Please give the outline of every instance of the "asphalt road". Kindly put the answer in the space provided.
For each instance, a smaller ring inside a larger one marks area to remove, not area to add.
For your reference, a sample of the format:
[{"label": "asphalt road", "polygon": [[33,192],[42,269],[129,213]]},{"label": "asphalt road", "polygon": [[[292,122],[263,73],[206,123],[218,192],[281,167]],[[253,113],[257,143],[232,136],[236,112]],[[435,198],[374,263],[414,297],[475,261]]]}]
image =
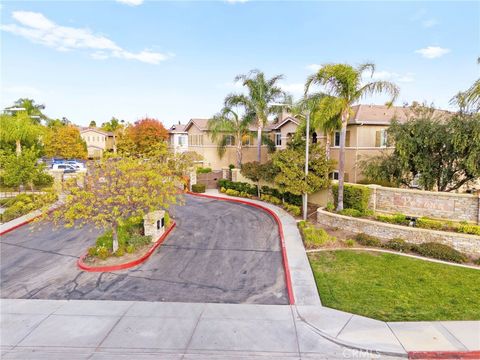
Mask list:
[{"label": "asphalt road", "polygon": [[0,257],[1,298],[70,299],[91,299],[192,302],[254,303],[259,304],[288,304],[288,299],[277,225],[269,215],[258,209],[245,205],[209,199],[199,198],[187,195],[185,205],[171,207],[171,214],[178,225],[147,262],[135,268],[116,272],[102,273],[91,273],[80,271],[76,265],[77,258],[91,246],[101,231],[94,229],[54,229],[48,222],[26,225],[1,237]]}]

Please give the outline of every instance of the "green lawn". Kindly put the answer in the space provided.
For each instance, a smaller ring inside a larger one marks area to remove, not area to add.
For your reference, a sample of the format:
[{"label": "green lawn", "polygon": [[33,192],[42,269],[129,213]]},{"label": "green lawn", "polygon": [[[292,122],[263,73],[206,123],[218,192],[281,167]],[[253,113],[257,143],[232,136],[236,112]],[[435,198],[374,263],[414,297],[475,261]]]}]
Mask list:
[{"label": "green lawn", "polygon": [[325,306],[386,321],[454,320],[480,320],[480,270],[471,269],[434,263],[391,254],[346,250],[340,251],[328,251],[308,254],[314,274],[322,303]]}]

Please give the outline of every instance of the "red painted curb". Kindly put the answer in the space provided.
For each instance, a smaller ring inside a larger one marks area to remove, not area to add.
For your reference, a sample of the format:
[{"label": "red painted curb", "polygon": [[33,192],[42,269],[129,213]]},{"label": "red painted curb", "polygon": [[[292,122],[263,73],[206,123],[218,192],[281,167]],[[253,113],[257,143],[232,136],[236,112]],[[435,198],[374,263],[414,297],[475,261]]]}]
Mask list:
[{"label": "red painted curb", "polygon": [[[42,213],[28,220],[26,220],[12,227],[1,232],[0,231],[0,236],[1,236],[14,230],[35,220],[36,219],[44,215],[43,213]],[[49,214],[57,209],[55,208],[54,208],[47,211],[47,214]]]},{"label": "red painted curb", "polygon": [[84,259],[87,255],[87,253],[80,257],[77,262],[78,267],[83,270],[89,272],[108,272],[126,269],[136,266],[142,263],[148,259],[159,245],[164,241],[167,236],[176,225],[176,223],[172,221],[172,223],[154,244],[148,251],[148,252],[141,257],[137,259],[127,263],[117,265],[107,266],[93,267],[88,265],[84,263]]},{"label": "red painted curb", "polygon": [[294,306],[295,302],[293,291],[286,250],[282,224],[277,214],[270,209],[261,205],[247,201],[238,199],[232,199],[211,195],[200,193],[195,193],[188,191],[186,193],[191,195],[208,198],[227,201],[249,205],[260,209],[268,213],[273,217],[277,224],[279,229],[280,238],[282,253],[283,262],[285,273],[286,282],[288,295],[290,304]]},{"label": "red painted curb", "polygon": [[423,360],[432,359],[439,359],[448,360],[465,359],[465,360],[476,359],[474,360],[480,359],[480,351],[468,351],[464,352],[458,351],[460,352],[450,351],[430,351],[418,352],[414,351],[408,353],[408,358],[411,359]]}]

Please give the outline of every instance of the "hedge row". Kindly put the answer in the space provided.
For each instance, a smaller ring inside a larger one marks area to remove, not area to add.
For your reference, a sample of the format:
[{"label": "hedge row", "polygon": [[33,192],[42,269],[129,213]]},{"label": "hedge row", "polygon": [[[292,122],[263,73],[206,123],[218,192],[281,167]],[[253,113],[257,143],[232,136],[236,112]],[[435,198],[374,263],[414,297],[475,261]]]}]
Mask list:
[{"label": "hedge row", "polygon": [[418,244],[409,243],[403,239],[399,238],[392,239],[386,242],[382,242],[379,238],[367,234],[361,233],[356,236],[355,239],[361,245],[372,247],[381,247],[401,252],[409,252],[418,254],[422,256],[433,258],[440,260],[449,261],[459,263],[463,263],[468,261],[468,257],[464,254],[447,245],[434,242],[430,242]]},{"label": "hedge row", "polygon": [[[354,209],[358,211],[362,214],[368,213],[368,205],[371,191],[368,187],[348,184],[344,184],[344,193],[343,200],[344,208]],[[333,195],[335,204],[335,208],[337,207],[338,195],[338,184],[334,184],[332,187]]]}]

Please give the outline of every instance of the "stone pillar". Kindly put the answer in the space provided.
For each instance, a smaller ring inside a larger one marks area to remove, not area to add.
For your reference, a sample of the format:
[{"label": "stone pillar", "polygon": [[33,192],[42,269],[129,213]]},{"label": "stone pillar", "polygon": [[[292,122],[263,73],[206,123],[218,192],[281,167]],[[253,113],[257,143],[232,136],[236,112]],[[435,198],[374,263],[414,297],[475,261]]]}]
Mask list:
[{"label": "stone pillar", "polygon": [[239,181],[238,180],[238,178],[240,174],[240,169],[235,168],[231,170],[232,177],[232,181],[235,182]]},{"label": "stone pillar", "polygon": [[480,226],[480,190],[478,191],[477,192],[477,199],[478,197],[477,206],[477,224],[479,224]]},{"label": "stone pillar", "polygon": [[191,191],[192,184],[193,185],[197,184],[197,177],[196,170],[194,169],[192,170],[191,170],[189,175],[190,179],[189,191]]},{"label": "stone pillar", "polygon": [[381,186],[373,184],[366,186],[371,189],[371,194],[370,196],[369,205],[374,212],[376,211],[377,199],[377,189],[381,187]]},{"label": "stone pillar", "polygon": [[153,242],[157,241],[160,236],[164,233],[165,229],[165,210],[158,210],[146,214],[144,217],[144,236],[151,236]]},{"label": "stone pillar", "polygon": [[229,177],[229,173],[230,171],[229,167],[222,167],[222,179],[228,179]]}]

